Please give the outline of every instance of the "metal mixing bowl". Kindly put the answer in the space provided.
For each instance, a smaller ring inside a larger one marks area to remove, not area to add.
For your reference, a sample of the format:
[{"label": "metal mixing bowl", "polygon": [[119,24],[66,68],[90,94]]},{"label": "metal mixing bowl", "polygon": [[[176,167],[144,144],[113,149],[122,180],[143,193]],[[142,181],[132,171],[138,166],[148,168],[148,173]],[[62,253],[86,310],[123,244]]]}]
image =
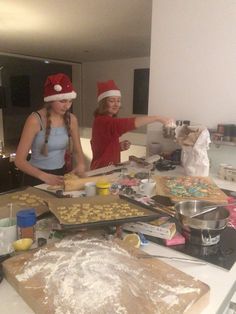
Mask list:
[{"label": "metal mixing bowl", "polygon": [[211,206],[215,204],[207,201],[195,200],[188,200],[186,201],[181,201],[175,204],[176,217],[180,222],[183,228],[187,229],[191,228],[203,230],[220,230],[224,229],[227,225],[229,214],[228,210],[223,206],[221,206],[214,210],[210,212],[200,215],[196,217],[190,217],[193,215],[201,212],[205,206]]}]

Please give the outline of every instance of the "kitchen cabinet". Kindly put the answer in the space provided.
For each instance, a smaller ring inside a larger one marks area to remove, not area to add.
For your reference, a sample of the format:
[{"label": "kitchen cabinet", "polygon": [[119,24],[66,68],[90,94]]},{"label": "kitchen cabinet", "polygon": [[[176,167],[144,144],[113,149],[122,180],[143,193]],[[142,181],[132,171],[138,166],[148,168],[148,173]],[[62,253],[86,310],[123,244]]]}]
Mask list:
[{"label": "kitchen cabinet", "polygon": [[4,192],[10,190],[12,185],[12,179],[10,166],[9,157],[5,157],[7,158],[0,158],[0,192]]},{"label": "kitchen cabinet", "polygon": [[14,162],[12,162],[10,161],[10,157],[6,157],[2,158],[0,156],[0,193],[3,192],[4,192],[20,187],[22,179],[22,172],[18,169],[15,166]]}]

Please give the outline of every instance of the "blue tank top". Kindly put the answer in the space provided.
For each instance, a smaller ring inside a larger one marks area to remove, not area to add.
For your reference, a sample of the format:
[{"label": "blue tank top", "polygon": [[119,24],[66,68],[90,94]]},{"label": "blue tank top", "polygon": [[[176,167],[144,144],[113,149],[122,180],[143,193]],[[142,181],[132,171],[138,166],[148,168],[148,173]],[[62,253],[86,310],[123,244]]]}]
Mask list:
[{"label": "blue tank top", "polygon": [[68,136],[67,131],[65,126],[61,127],[51,128],[50,134],[48,140],[48,156],[41,155],[41,150],[45,140],[45,130],[40,120],[41,129],[36,135],[32,144],[31,151],[31,156],[30,163],[34,166],[41,169],[50,170],[59,169],[63,167],[65,163],[64,157],[66,149],[68,145]]}]

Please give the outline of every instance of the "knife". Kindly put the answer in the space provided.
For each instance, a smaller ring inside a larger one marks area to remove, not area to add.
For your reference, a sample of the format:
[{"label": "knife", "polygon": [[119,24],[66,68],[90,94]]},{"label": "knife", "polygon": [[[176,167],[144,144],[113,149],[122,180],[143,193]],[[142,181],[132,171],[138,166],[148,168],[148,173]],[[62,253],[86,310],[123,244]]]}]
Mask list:
[{"label": "knife", "polygon": [[158,258],[169,259],[174,261],[187,262],[201,265],[205,265],[208,263],[204,262],[194,259],[185,258],[179,257],[173,257],[158,255],[141,254],[136,257],[141,258]]}]

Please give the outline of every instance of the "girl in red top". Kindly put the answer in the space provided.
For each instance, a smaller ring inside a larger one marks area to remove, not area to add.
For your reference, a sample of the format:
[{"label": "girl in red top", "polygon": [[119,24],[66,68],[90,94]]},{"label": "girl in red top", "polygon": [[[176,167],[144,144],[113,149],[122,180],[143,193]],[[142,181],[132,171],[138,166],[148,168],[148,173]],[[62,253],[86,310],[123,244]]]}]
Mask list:
[{"label": "girl in red top", "polygon": [[97,82],[98,94],[98,107],[94,114],[95,118],[93,123],[91,144],[93,156],[91,164],[91,169],[95,169],[110,165],[111,164],[116,164],[120,162],[120,152],[129,149],[131,144],[128,140],[119,142],[120,135],[145,125],[155,122],[159,122],[165,124],[169,124],[173,122],[173,120],[162,116],[148,116],[124,118],[116,118],[121,105],[121,95],[120,91],[113,80],[110,80],[106,82]]}]

